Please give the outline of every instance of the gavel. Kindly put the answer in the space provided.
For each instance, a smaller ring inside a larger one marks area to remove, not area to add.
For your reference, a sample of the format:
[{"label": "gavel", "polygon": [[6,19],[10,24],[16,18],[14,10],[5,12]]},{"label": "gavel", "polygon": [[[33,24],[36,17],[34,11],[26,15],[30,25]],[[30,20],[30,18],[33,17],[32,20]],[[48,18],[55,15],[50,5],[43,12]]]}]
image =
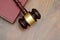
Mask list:
[{"label": "gavel", "polygon": [[14,1],[19,8],[23,14],[22,18],[21,19],[20,17],[18,21],[19,23],[23,29],[27,29],[28,27],[29,26],[30,26],[36,22],[38,18],[39,20],[41,17],[40,12],[39,14],[38,10],[33,8],[31,12],[26,10],[19,0],[14,0]]}]

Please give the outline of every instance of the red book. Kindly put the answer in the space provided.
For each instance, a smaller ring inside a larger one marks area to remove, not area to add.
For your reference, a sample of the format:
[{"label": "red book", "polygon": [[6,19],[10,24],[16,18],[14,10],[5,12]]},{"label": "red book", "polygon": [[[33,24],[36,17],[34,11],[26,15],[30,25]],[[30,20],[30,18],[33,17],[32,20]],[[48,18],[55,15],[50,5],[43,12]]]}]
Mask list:
[{"label": "red book", "polygon": [[[14,22],[16,19],[20,11],[20,10],[16,5],[16,3],[12,0],[0,0],[0,17],[1,17],[10,22],[10,23],[14,23]],[[24,6],[27,0],[19,0],[22,4]]]}]

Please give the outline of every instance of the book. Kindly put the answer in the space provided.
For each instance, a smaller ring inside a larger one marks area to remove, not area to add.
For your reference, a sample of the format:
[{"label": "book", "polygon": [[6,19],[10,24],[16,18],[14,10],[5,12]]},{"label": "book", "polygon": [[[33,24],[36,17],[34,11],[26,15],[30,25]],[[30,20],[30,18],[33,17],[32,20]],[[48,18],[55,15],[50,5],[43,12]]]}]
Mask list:
[{"label": "book", "polygon": [[[19,13],[20,12],[21,12],[19,8],[17,7],[15,2],[12,0],[0,0],[0,17],[4,18],[6,20],[11,23],[14,23]],[[23,7],[27,1],[28,0],[18,0],[22,3]]]}]

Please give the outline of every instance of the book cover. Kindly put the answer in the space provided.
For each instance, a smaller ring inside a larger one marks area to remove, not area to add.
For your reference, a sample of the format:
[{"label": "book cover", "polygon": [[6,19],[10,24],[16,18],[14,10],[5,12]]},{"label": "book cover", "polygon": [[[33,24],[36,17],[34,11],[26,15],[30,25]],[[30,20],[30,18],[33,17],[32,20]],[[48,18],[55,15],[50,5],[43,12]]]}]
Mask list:
[{"label": "book cover", "polygon": [[[12,0],[0,0],[0,17],[4,18],[6,20],[11,23],[15,23],[14,22],[16,19],[20,11],[20,10],[16,5],[16,3]],[[19,0],[22,4],[24,6],[27,0]]]}]

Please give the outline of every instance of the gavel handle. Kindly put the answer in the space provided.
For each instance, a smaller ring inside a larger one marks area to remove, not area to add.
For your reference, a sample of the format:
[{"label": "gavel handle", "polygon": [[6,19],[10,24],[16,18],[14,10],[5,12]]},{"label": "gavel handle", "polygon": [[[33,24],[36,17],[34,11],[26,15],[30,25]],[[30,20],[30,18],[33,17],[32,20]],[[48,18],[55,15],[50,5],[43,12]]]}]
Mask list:
[{"label": "gavel handle", "polygon": [[19,0],[14,0],[14,1],[19,8],[22,12],[24,15],[28,12],[23,6]]}]

